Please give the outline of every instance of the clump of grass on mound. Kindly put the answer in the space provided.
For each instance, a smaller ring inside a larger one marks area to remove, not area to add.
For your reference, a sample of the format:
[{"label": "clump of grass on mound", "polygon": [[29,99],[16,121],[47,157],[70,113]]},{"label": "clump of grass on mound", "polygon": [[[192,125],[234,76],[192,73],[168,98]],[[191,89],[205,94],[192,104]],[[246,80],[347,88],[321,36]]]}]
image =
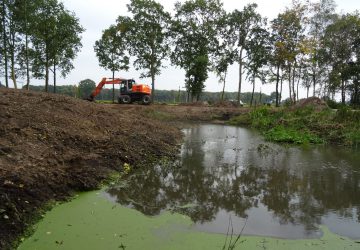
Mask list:
[{"label": "clump of grass on mound", "polygon": [[281,143],[302,144],[306,144],[310,143],[315,144],[320,144],[324,142],[322,139],[308,131],[298,131],[294,129],[290,128],[286,128],[283,126],[278,126],[276,127],[271,129],[265,132],[264,133],[266,139],[270,141],[280,142]]},{"label": "clump of grass on mound", "polygon": [[241,125],[250,126],[261,131],[267,140],[284,143],[299,144],[318,144],[325,143],[349,145],[360,145],[360,112],[344,107],[336,111],[329,109],[324,109],[320,111],[312,107],[292,108],[285,108],[277,109],[266,107],[262,107],[254,109],[248,113],[234,118],[230,120],[229,124],[234,125]]}]

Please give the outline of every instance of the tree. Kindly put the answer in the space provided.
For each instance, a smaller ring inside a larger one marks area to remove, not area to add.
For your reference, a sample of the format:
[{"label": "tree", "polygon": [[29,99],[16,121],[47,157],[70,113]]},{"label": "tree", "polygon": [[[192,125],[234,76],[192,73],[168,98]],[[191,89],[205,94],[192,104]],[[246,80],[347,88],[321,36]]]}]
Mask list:
[{"label": "tree", "polygon": [[296,74],[296,70],[298,66],[297,56],[301,53],[300,48],[303,37],[304,38],[303,34],[304,28],[302,25],[303,20],[305,11],[305,6],[298,4],[291,9],[287,9],[284,13],[280,13],[277,18],[272,21],[273,34],[276,39],[276,47],[281,64],[283,61],[287,72],[289,87],[289,95],[290,99],[294,104],[296,101],[295,80]]},{"label": "tree", "polygon": [[[255,89],[255,83],[257,78],[260,78],[263,82],[265,78],[263,67],[268,64],[270,51],[269,37],[269,33],[264,27],[260,26],[255,27],[251,30],[250,37],[245,46],[247,51],[248,57],[247,62],[245,66],[247,70],[247,76],[252,82],[253,88],[250,106],[254,105],[253,104],[253,100]],[[263,21],[263,26],[265,26],[267,22]],[[260,22],[257,24],[261,24]]]},{"label": "tree", "polygon": [[54,39],[52,49],[52,59],[53,69],[52,69],[54,80],[54,94],[56,91],[56,84],[57,70],[60,70],[62,76],[65,77],[74,67],[72,63],[82,46],[80,34],[85,30],[80,24],[78,19],[74,14],[67,11],[64,9],[57,14],[56,23],[54,33]]},{"label": "tree", "polygon": [[[122,70],[128,71],[129,67],[129,58],[127,50],[128,44],[128,38],[126,35],[128,31],[127,25],[130,25],[129,19],[125,17],[118,17],[118,25],[112,25],[107,29],[103,33],[102,38],[95,43],[94,49],[98,58],[101,67],[112,71],[112,77],[115,78],[115,72]],[[115,102],[115,97],[114,84],[113,87],[113,102]]]},{"label": "tree", "polygon": [[217,49],[219,45],[218,41],[219,21],[223,13],[222,5],[219,0],[211,0],[207,1],[199,0],[189,0],[183,3],[177,2],[175,6],[176,12],[174,21],[172,25],[172,36],[174,43],[174,49],[171,58],[172,63],[184,69],[186,73],[185,85],[189,96],[191,93],[191,99],[195,97],[198,101],[205,86],[204,83],[208,77],[208,73],[210,66],[210,58]]},{"label": "tree", "polygon": [[350,103],[355,106],[360,107],[360,26],[358,21],[357,20],[357,24],[352,35],[353,35],[354,39],[353,40],[353,50],[355,54],[356,61],[351,65],[353,69],[352,74],[352,79],[353,81],[351,85],[350,83],[349,89],[351,100],[350,98]]},{"label": "tree", "polygon": [[155,95],[155,77],[161,73],[162,64],[164,59],[168,57],[170,48],[168,38],[168,32],[170,24],[170,14],[165,11],[162,5],[152,0],[131,0],[131,2],[128,6],[128,10],[132,15],[133,25],[130,30],[131,36],[130,42],[131,44],[131,55],[135,57],[134,65],[137,70],[144,70],[140,77],[151,77],[152,87],[152,100]]},{"label": "tree", "polygon": [[2,56],[4,59],[3,67],[4,67],[5,86],[8,87],[9,87],[8,80],[8,59],[7,40],[7,12],[8,14],[7,7],[7,1],[3,0],[2,3],[1,7],[1,11],[2,21],[1,19],[2,25],[2,48],[1,53],[2,51]]},{"label": "tree", "polygon": [[41,3],[41,1],[37,0],[15,0],[16,12],[16,22],[18,23],[19,31],[21,34],[21,44],[19,50],[18,58],[19,62],[21,68],[25,68],[26,82],[26,89],[29,90],[30,80],[30,70],[31,72],[30,65],[31,58],[30,37],[32,36],[34,29],[34,23],[33,16],[35,15],[36,11]]},{"label": "tree", "polygon": [[56,0],[40,0],[38,9],[33,17],[34,26],[33,27],[33,35],[31,36],[31,40],[33,47],[33,62],[32,69],[35,77],[41,79],[45,79],[45,91],[48,92],[50,69],[52,65],[55,69],[53,72],[56,78],[56,70],[58,65],[63,75],[66,75],[72,67],[71,61],[75,58],[76,54],[81,46],[80,39],[80,35],[83,29],[79,24],[73,13],[71,13],[65,9],[62,3],[60,3]]},{"label": "tree", "polygon": [[96,87],[96,83],[92,80],[90,79],[86,79],[81,81],[80,80],[78,87],[79,95],[80,99],[81,97],[84,98],[89,97],[92,92]]},{"label": "tree", "polygon": [[213,69],[218,77],[223,86],[221,97],[221,101],[224,101],[225,88],[226,84],[226,80],[228,69],[228,67],[234,63],[236,52],[233,45],[231,32],[229,28],[229,14],[224,13],[222,17],[220,18],[219,23],[219,37],[222,38],[217,41],[221,42],[214,53],[212,65],[213,65]]},{"label": "tree", "polygon": [[348,87],[347,85],[350,79],[356,80],[356,68],[355,66],[358,62],[356,51],[358,47],[359,36],[358,32],[360,25],[360,18],[358,13],[350,14],[343,15],[332,24],[327,27],[323,41],[323,46],[322,50],[323,60],[331,66],[330,81],[330,87],[333,91],[340,87],[341,91],[341,99],[343,104],[345,104],[346,98],[346,91]]},{"label": "tree", "polygon": [[239,65],[239,79],[238,94],[237,99],[240,103],[240,97],[242,84],[244,61],[246,58],[246,44],[248,40],[249,42],[251,31],[261,20],[261,15],[256,12],[257,4],[250,4],[245,6],[243,11],[235,10],[231,13],[230,18],[229,26],[232,34],[233,34],[233,40],[232,38],[233,43],[237,48],[237,53],[236,60]]},{"label": "tree", "polygon": [[[268,72],[270,77],[268,78],[272,82],[276,82],[276,97],[275,99],[276,107],[280,106],[281,99],[282,85],[282,80],[284,76],[283,72],[285,67],[285,54],[286,56],[284,44],[281,39],[282,39],[280,35],[277,31],[275,27],[272,27],[272,33],[270,37],[269,36],[270,41],[271,49],[270,53],[271,55],[269,59],[269,68]],[[280,85],[280,91],[279,88],[279,83]]]},{"label": "tree", "polygon": [[312,79],[313,91],[313,96],[317,95],[316,94],[316,86],[320,81],[322,77],[326,70],[326,65],[321,64],[320,55],[319,53],[321,49],[322,45],[322,39],[325,34],[326,29],[329,25],[333,23],[336,18],[335,10],[336,6],[334,0],[319,0],[321,1],[312,4],[310,8],[309,27],[308,37],[309,41],[309,59],[307,64],[308,68],[308,73]]},{"label": "tree", "polygon": [[48,92],[49,81],[51,61],[52,56],[51,54],[51,50],[53,43],[53,39],[54,35],[52,31],[55,29],[56,15],[59,9],[57,0],[52,0],[48,1],[42,0],[36,13],[33,17],[34,19],[34,23],[33,36],[31,37],[31,41],[33,45],[33,54],[34,58],[32,67],[32,71],[35,78],[41,79],[45,79],[45,91]]},{"label": "tree", "polygon": [[17,54],[19,50],[19,45],[21,40],[19,30],[20,32],[17,20],[17,15],[16,6],[14,1],[8,1],[8,26],[7,33],[8,33],[6,42],[7,44],[6,48],[9,54],[10,64],[10,76],[12,80],[15,89],[17,89],[17,80],[18,76],[17,61]]}]

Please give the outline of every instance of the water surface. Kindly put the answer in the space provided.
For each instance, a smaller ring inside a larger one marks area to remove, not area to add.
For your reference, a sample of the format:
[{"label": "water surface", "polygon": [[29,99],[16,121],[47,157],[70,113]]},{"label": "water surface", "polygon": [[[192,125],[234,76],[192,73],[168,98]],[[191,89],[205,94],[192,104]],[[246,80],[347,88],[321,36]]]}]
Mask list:
[{"label": "water surface", "polygon": [[110,199],[128,207],[135,209],[146,215],[155,216],[169,210],[181,213],[190,217],[194,224],[193,229],[215,233],[226,234],[229,229],[239,233],[246,222],[244,234],[292,239],[305,238],[320,238],[322,233],[318,226],[325,225],[334,233],[356,239],[360,239],[360,152],[346,148],[325,146],[287,147],[266,142],[256,132],[243,128],[219,125],[196,125],[184,130],[185,138],[177,164],[164,164],[140,170],[129,176],[119,184],[109,189],[106,194]]}]

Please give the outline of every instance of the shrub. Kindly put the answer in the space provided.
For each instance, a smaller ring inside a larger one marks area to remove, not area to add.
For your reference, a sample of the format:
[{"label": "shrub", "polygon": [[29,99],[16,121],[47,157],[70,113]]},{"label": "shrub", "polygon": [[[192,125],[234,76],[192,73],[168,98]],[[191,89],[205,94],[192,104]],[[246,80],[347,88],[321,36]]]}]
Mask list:
[{"label": "shrub", "polygon": [[326,102],[329,108],[334,109],[338,109],[342,107],[343,105],[341,103],[337,103],[336,101],[330,99],[329,98]]}]

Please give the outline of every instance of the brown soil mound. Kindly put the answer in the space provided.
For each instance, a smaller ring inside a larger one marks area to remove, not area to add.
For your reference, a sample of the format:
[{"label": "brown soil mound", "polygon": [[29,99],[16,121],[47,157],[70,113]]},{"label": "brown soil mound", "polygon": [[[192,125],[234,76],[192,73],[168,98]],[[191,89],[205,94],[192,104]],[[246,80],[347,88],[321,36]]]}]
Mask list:
[{"label": "brown soil mound", "polygon": [[197,102],[181,103],[180,106],[189,106],[200,107],[204,107],[209,106],[209,103],[205,101],[197,101]]},{"label": "brown soil mound", "polygon": [[143,115],[126,110],[116,109],[63,96],[34,92],[10,90],[1,88],[0,93],[0,239],[0,249],[10,249],[13,241],[24,232],[34,215],[50,200],[62,200],[75,191],[82,191],[97,188],[100,182],[107,178],[112,171],[121,171],[125,162],[135,166],[152,163],[154,159],[167,156],[172,157],[177,151],[177,145],[181,135],[178,129],[172,128],[163,123],[146,118]]},{"label": "brown soil mound", "polygon": [[148,106],[138,105],[110,105],[108,106],[119,111],[122,110],[126,110],[126,112],[138,113],[143,115],[145,117],[161,120],[176,126],[181,126],[185,123],[197,122],[220,123],[227,121],[233,117],[249,112],[249,108],[225,107],[201,106],[167,105],[152,105]]},{"label": "brown soil mound", "polygon": [[214,106],[215,107],[229,107],[229,108],[233,107],[237,107],[237,106],[236,102],[226,101],[221,101],[214,103],[213,107]]},{"label": "brown soil mound", "polygon": [[319,98],[315,97],[311,97],[309,98],[300,100],[295,106],[295,108],[313,107],[317,110],[322,110],[328,107],[326,103],[327,102],[325,102]]}]

